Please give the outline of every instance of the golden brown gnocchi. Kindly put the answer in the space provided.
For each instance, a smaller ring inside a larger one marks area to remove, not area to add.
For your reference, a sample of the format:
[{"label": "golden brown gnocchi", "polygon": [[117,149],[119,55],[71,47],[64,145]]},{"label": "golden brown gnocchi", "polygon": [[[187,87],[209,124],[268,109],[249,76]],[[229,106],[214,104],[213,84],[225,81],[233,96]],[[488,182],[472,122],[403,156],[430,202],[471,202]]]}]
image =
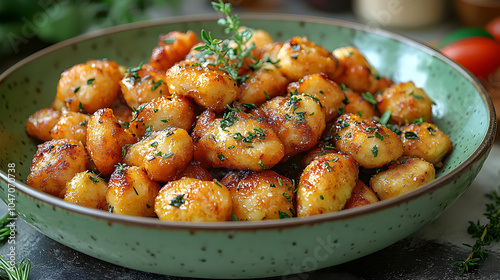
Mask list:
[{"label": "golden brown gnocchi", "polygon": [[356,185],[356,181],[358,178],[358,166],[355,160],[350,156],[337,153],[329,153],[313,160],[304,170],[301,175],[297,190],[297,216],[302,217],[334,212],[343,209],[353,190]]},{"label": "golden brown gnocchi", "polygon": [[181,171],[186,167],[193,157],[193,143],[192,139],[186,130],[174,127],[169,127],[158,131],[152,132],[140,141],[136,143],[124,148],[124,161],[127,165],[143,167],[146,171],[151,180],[162,182],[166,182],[175,178],[176,174]]},{"label": "golden brown gnocchi", "polygon": [[120,80],[121,91],[128,106],[132,108],[137,108],[142,104],[150,101],[163,95],[168,95],[169,91],[166,82],[165,73],[158,73],[149,65],[144,65],[141,63],[138,67],[128,68],[125,73],[123,79]]},{"label": "golden brown gnocchi", "polygon": [[291,94],[287,97],[283,96],[279,96],[272,99],[263,104],[260,109],[262,113],[256,109],[256,114],[262,115],[266,121],[276,134],[284,145],[285,151],[285,155],[284,160],[301,152],[309,150],[317,144],[326,126],[325,117],[325,110],[320,100],[309,94],[299,94],[296,92]]},{"label": "golden brown gnocchi", "polygon": [[332,133],[337,150],[350,155],[362,166],[366,168],[379,168],[391,162],[396,160],[403,155],[403,144],[398,135],[388,128],[375,121],[372,121],[353,114],[344,114],[337,119]]},{"label": "golden brown gnocchi", "polygon": [[432,164],[420,158],[406,157],[402,157],[392,164],[388,166],[388,169],[377,174],[371,177],[370,182],[371,188],[377,193],[378,197],[382,200],[393,198],[413,190],[435,179],[435,170]]},{"label": "golden brown gnocchi", "polygon": [[193,178],[185,178],[169,182],[163,186],[155,200],[154,208],[155,212],[160,220],[175,221],[210,222],[218,222],[231,220],[232,206],[231,196],[228,189],[216,180],[212,181],[205,181]]},{"label": "golden brown gnocchi", "polygon": [[436,167],[443,167],[442,159],[453,150],[452,143],[447,135],[445,134],[434,124],[426,122],[422,122],[420,123],[415,123],[401,127],[401,137],[404,147],[404,155],[415,157],[413,156],[419,157],[431,163]]},{"label": "golden brown gnocchi", "polygon": [[49,108],[43,108],[30,115],[26,123],[26,131],[30,136],[43,141],[47,141],[52,139],[52,136],[50,134],[51,129],[54,127],[59,120],[61,113],[60,111]]},{"label": "golden brown gnocchi", "polygon": [[383,113],[390,112],[391,116],[391,121],[397,124],[411,123],[415,120],[421,118],[427,122],[432,122],[432,108],[433,102],[421,88],[417,88],[413,82],[396,84],[384,90],[382,94],[376,95],[379,110]]},{"label": "golden brown gnocchi", "polygon": [[262,172],[240,171],[229,172],[220,182],[230,190],[232,201],[232,216],[234,220],[243,221],[254,221],[289,218],[295,216],[295,212],[293,204],[295,197],[295,186],[291,179],[280,175],[273,171],[267,170]]},{"label": "golden brown gnocchi", "polygon": [[122,161],[123,157],[123,148],[134,143],[138,140],[125,130],[118,122],[111,109],[107,108],[108,109],[100,109],[91,116],[87,125],[86,146],[93,162],[101,174],[108,176],[114,171],[115,165]]},{"label": "golden brown gnocchi", "polygon": [[172,126],[181,128],[187,131],[190,131],[195,121],[195,109],[191,103],[187,98],[180,96],[169,96],[163,95],[142,106],[137,110],[134,119],[129,124],[129,131],[137,137],[143,137],[148,132],[155,131]]},{"label": "golden brown gnocchi", "polygon": [[57,88],[57,92],[56,99],[63,103],[65,107],[71,111],[86,113],[93,113],[99,109],[109,107],[118,96],[120,91],[119,82],[123,75],[118,65],[114,61],[96,60],[90,60],[83,64],[79,64],[74,66],[62,73]]},{"label": "golden brown gnocchi", "polygon": [[240,111],[232,111],[235,109],[227,111],[222,118],[216,118],[215,113],[207,110],[199,116],[198,120],[192,134],[195,146],[194,159],[201,162],[205,166],[230,168],[257,171],[262,171],[271,168],[279,162],[284,156],[284,147],[276,135],[266,122],[260,121],[248,114]]},{"label": "golden brown gnocchi", "polygon": [[187,62],[181,62],[168,69],[166,75],[166,81],[168,85],[170,93],[185,96],[193,99],[197,104],[206,109],[214,110],[216,112],[222,112],[229,105],[239,97],[240,91],[236,82],[227,73],[212,65],[203,66],[198,63]]},{"label": "golden brown gnocchi", "polygon": [[35,154],[30,168],[30,172],[27,178],[27,184],[31,187],[57,197],[63,198],[66,190],[66,183],[72,179],[75,174],[87,170],[89,163],[89,157],[85,148],[79,141],[64,139],[47,141],[39,145],[36,154]]},{"label": "golden brown gnocchi", "polygon": [[65,111],[59,119],[59,120],[51,130],[49,135],[54,139],[71,139],[79,141],[84,145],[86,144],[86,138],[87,124],[90,118],[88,115],[76,112],[69,111]]},{"label": "golden brown gnocchi", "polygon": [[107,210],[106,193],[108,189],[108,185],[103,179],[98,176],[87,171],[82,172],[78,173],[66,184],[66,189],[64,197],[64,201],[87,207],[96,209]]},{"label": "golden brown gnocchi", "polygon": [[159,184],[149,178],[144,168],[133,166],[118,166],[112,174],[109,182],[109,186],[105,195],[108,206],[108,211],[112,213],[127,215],[147,217],[155,217],[154,204],[156,196],[161,188]]}]

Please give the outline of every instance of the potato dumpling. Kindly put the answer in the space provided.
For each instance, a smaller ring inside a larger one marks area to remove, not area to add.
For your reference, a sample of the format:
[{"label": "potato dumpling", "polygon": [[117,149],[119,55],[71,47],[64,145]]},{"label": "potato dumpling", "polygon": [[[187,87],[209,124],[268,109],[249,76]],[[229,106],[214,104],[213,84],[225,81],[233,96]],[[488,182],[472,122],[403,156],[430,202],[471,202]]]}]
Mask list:
[{"label": "potato dumpling", "polygon": [[108,204],[108,211],[112,213],[125,215],[147,217],[155,217],[154,206],[155,199],[161,187],[157,182],[151,180],[143,168],[135,166],[118,166],[112,174],[109,183],[108,189],[106,193],[106,200]]},{"label": "potato dumpling", "polygon": [[308,94],[298,94],[295,92],[287,97],[283,96],[276,97],[264,103],[261,107],[262,114],[269,125],[278,136],[285,148],[285,160],[294,155],[310,149],[316,145],[326,126],[325,119],[325,110],[318,98]]},{"label": "potato dumpling", "polygon": [[352,156],[335,153],[331,153],[316,158],[305,168],[301,175],[297,191],[297,216],[302,217],[334,212],[341,210],[349,199],[358,179],[358,165]]},{"label": "potato dumpling", "polygon": [[380,90],[383,90],[392,84],[392,81],[380,76],[377,71],[368,61],[357,48],[351,46],[339,48],[334,50],[333,53],[338,59],[343,70],[339,76],[335,77],[330,77],[337,82],[342,83],[356,92],[367,92],[374,93]]},{"label": "potato dumpling", "polygon": [[121,89],[124,98],[129,107],[134,108],[138,108],[141,104],[149,102],[154,99],[169,93],[167,84],[165,82],[165,75],[162,73],[158,73],[149,65],[144,65],[141,63],[138,67],[128,68],[125,73],[123,79],[121,79],[120,84]]},{"label": "potato dumpling", "polygon": [[240,91],[235,80],[232,79],[226,72],[219,69],[218,66],[209,65],[205,67],[193,62],[185,61],[177,64],[167,70],[166,77],[166,81],[169,87],[170,93],[185,96],[193,99],[197,104],[206,109],[210,109],[216,112],[221,112],[226,109],[226,106],[230,104],[239,97]]},{"label": "potato dumpling", "polygon": [[27,178],[27,185],[33,188],[58,197],[63,198],[66,190],[66,182],[70,181],[76,173],[86,171],[89,164],[89,157],[83,145],[78,141],[66,139],[61,139],[57,140],[50,140],[39,145],[30,167],[30,172]]},{"label": "potato dumpling", "polygon": [[276,135],[266,122],[257,120],[254,116],[232,108],[226,112],[222,118],[216,118],[215,113],[207,110],[199,116],[198,120],[192,134],[195,146],[195,150],[194,159],[201,162],[206,167],[223,167],[227,168],[257,171],[262,171],[271,168],[279,162],[284,157],[284,147]]},{"label": "potato dumpling", "polygon": [[270,43],[263,46],[255,49],[255,57],[260,60],[264,59],[272,62],[275,63],[278,61],[278,56],[279,52],[285,43],[281,42],[273,42],[275,43]]},{"label": "potato dumpling", "polygon": [[432,108],[433,102],[421,88],[417,88],[413,82],[396,84],[384,90],[382,94],[377,94],[376,97],[379,109],[382,114],[388,111],[391,113],[391,122],[399,124],[407,123],[411,123],[415,120],[421,118],[427,122],[432,122]]},{"label": "potato dumpling", "polygon": [[90,118],[88,115],[76,112],[69,111],[65,111],[62,115],[57,123],[50,132],[51,137],[54,139],[71,139],[79,141],[84,145],[86,144],[86,138],[87,124]]},{"label": "potato dumpling", "polygon": [[288,81],[274,65],[270,63],[264,63],[261,68],[254,72],[250,73],[249,78],[244,81],[239,87],[241,94],[237,101],[244,103],[251,103],[257,106],[259,106],[268,100],[276,96],[283,95],[285,92]]},{"label": "potato dumpling", "polygon": [[377,193],[378,197],[382,200],[393,198],[418,188],[435,179],[435,170],[432,164],[420,158],[402,157],[394,163],[388,166],[388,169],[380,172],[370,178],[370,187]]},{"label": "potato dumpling", "polygon": [[[349,113],[356,114],[366,119],[373,120],[377,113],[375,108],[376,102],[372,95],[367,92],[362,95],[349,90],[345,90],[345,96],[348,103],[342,107],[344,108],[340,110],[344,113]],[[370,101],[374,103],[370,103],[367,99],[372,100]]]},{"label": "potato dumpling", "polygon": [[232,206],[231,194],[225,186],[216,181],[207,181],[186,177],[181,179],[169,182],[163,187],[162,187],[155,200],[154,208],[155,212],[160,220],[172,221],[209,222],[218,222],[231,220]]},{"label": "potato dumpling", "polygon": [[107,108],[99,110],[92,115],[87,125],[87,135],[86,139],[87,149],[93,161],[100,173],[104,176],[109,176],[114,170],[116,164],[122,161],[123,153],[123,148],[127,145],[134,144],[137,140],[119,124],[111,109]]},{"label": "potato dumpling", "polygon": [[177,173],[183,170],[193,158],[193,143],[192,139],[186,130],[174,127],[169,127],[152,133],[138,142],[126,148],[126,153],[124,157],[124,162],[128,165],[144,167],[149,177],[154,181],[165,182],[174,179]]},{"label": "potato dumpling", "polygon": [[289,218],[295,216],[294,203],[295,194],[294,191],[295,187],[293,183],[290,179],[270,170],[261,172],[237,171],[229,172],[220,182],[229,189],[231,194],[233,207],[232,208],[233,219],[240,221],[254,221]]},{"label": "potato dumpling", "polygon": [[356,185],[351,194],[351,196],[347,201],[344,207],[344,209],[350,209],[362,206],[371,204],[379,201],[379,199],[374,191],[364,183],[360,180],[356,180]]},{"label": "potato dumpling", "polygon": [[452,143],[448,136],[444,133],[434,124],[425,122],[424,122],[407,125],[401,128],[401,137],[404,147],[404,155],[409,156],[414,156],[419,157],[433,164],[434,166],[439,168],[443,166],[442,160],[443,160],[445,156],[451,152],[453,148]]},{"label": "potato dumpling", "polygon": [[278,60],[279,70],[288,78],[293,81],[296,81],[309,74],[320,73],[325,73],[330,76],[336,77],[339,70],[338,66],[339,64],[337,58],[324,48],[318,45],[304,37],[295,37],[284,43],[278,54]]},{"label": "potato dumpling", "polygon": [[106,193],[108,188],[107,184],[103,179],[92,173],[87,171],[85,171],[76,174],[70,181],[66,183],[66,191],[64,197],[64,201],[65,201],[86,207],[103,210],[107,210]]},{"label": "potato dumpling", "polygon": [[214,179],[210,173],[206,168],[202,167],[201,163],[197,161],[191,161],[184,169],[183,171],[177,174],[175,180],[182,179],[180,178],[186,177],[198,179],[207,181],[211,181]]},{"label": "potato dumpling", "polygon": [[337,119],[332,133],[335,144],[337,150],[353,156],[356,161],[362,166],[366,168],[379,168],[387,164],[392,161],[396,160],[403,155],[403,144],[398,135],[388,128],[375,121],[362,118],[354,114],[344,114]]},{"label": "potato dumpling", "polygon": [[98,60],[90,60],[83,64],[78,64],[63,72],[58,83],[56,99],[64,103],[70,111],[86,113],[93,113],[99,109],[109,107],[118,96],[120,91],[120,87],[119,82],[122,77],[122,73],[116,63],[112,61]]},{"label": "potato dumpling", "polygon": [[199,41],[196,35],[193,31],[188,31],[185,33],[178,31],[173,31],[163,35],[159,36],[158,42],[158,46],[153,49],[152,54],[150,60],[150,65],[159,70],[164,71],[168,69],[176,63],[184,59],[194,45],[196,45]]},{"label": "potato dumpling", "polygon": [[58,121],[61,115],[60,111],[49,108],[43,108],[30,115],[26,123],[26,131],[30,136],[42,141],[47,141],[52,139],[51,134],[50,136],[50,131]]},{"label": "potato dumpling", "polygon": [[345,100],[345,96],[340,87],[334,81],[330,80],[326,74],[322,73],[313,74],[307,75],[295,82],[289,84],[287,88],[288,93],[292,93],[296,91],[301,94],[309,94],[319,99],[325,108],[326,118],[326,122],[327,122],[338,116],[339,108],[344,105],[342,100]]},{"label": "potato dumpling", "polygon": [[146,132],[156,131],[162,129],[172,126],[180,128],[190,131],[195,121],[196,116],[194,107],[187,98],[180,96],[167,96],[163,95],[140,107],[133,120],[129,125],[129,131],[137,137],[143,137]]}]

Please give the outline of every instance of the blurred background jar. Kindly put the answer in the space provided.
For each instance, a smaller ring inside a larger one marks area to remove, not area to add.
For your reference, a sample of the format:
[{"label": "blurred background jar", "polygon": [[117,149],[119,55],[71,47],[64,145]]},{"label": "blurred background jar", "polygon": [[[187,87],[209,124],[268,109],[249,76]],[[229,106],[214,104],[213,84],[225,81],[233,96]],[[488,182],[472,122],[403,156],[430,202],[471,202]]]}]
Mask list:
[{"label": "blurred background jar", "polygon": [[449,11],[448,6],[449,2],[445,0],[353,0],[353,10],[355,14],[360,20],[369,25],[384,28],[421,28],[435,25],[443,21]]}]

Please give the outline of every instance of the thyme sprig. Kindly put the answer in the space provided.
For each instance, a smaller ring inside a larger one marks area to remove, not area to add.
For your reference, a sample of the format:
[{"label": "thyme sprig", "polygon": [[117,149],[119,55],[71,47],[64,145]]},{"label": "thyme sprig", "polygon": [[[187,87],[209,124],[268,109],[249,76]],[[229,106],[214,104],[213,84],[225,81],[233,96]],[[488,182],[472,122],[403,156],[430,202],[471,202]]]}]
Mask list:
[{"label": "thyme sprig", "polygon": [[[215,10],[225,14],[227,18],[220,18],[217,22],[220,26],[225,26],[224,33],[233,35],[227,40],[223,40],[214,38],[211,32],[201,31],[201,38],[205,45],[198,46],[194,49],[201,52],[196,57],[204,66],[209,65],[218,65],[221,70],[229,74],[229,76],[239,83],[244,82],[248,77],[248,75],[239,76],[239,71],[245,59],[251,57],[251,50],[255,48],[255,44],[246,45],[253,35],[252,30],[248,29],[240,31],[240,19],[238,15],[231,15],[232,7],[231,3],[225,3],[221,0],[218,2],[212,2],[212,5]],[[215,56],[215,61],[211,62],[209,57]],[[229,43],[234,42],[235,47]]]},{"label": "thyme sprig", "polygon": [[9,222],[8,218],[11,217],[11,216],[8,211],[0,220],[0,245],[4,244],[8,239],[10,235],[12,228],[8,226]]},{"label": "thyme sprig", "polygon": [[489,245],[494,241],[500,241],[500,194],[494,190],[485,196],[493,202],[486,204],[486,213],[483,215],[490,221],[485,225],[481,225],[479,220],[475,223],[469,220],[469,226],[467,230],[472,237],[477,239],[474,245],[464,244],[463,245],[471,248],[471,252],[465,259],[453,262],[453,266],[459,267],[461,275],[468,271],[472,268],[476,268],[481,260],[483,260],[487,257],[488,253],[483,247]]},{"label": "thyme sprig", "polygon": [[2,257],[0,255],[0,271],[3,273],[0,273],[0,278],[4,279],[13,280],[28,280],[31,268],[31,264],[29,260],[23,259],[21,261],[17,266],[13,265],[8,262]]}]

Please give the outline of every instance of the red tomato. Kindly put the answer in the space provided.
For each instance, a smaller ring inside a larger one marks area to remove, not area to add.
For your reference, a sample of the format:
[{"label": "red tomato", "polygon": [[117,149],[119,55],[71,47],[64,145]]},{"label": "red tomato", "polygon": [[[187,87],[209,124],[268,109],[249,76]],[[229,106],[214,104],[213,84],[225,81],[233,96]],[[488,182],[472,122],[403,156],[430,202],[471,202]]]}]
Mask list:
[{"label": "red tomato", "polygon": [[441,52],[448,57],[464,67],[478,77],[486,77],[500,67],[500,43],[492,39],[484,37],[469,37],[451,43],[442,48]]},{"label": "red tomato", "polygon": [[500,17],[497,17],[489,22],[486,26],[486,30],[498,41],[500,42]]}]

